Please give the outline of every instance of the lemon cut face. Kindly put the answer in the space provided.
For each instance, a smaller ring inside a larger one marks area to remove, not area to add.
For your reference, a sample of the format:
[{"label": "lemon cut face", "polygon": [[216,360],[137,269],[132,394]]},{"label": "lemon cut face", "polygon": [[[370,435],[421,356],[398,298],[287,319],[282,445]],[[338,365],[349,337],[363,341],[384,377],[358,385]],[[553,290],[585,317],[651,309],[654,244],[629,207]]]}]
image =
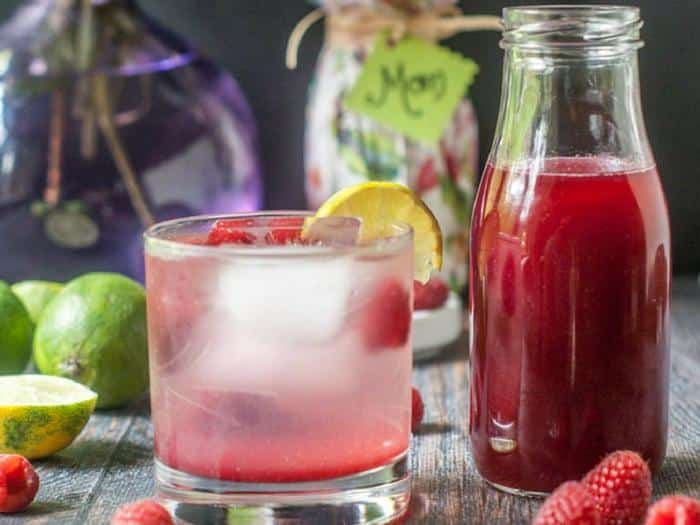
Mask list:
[{"label": "lemon cut face", "polygon": [[20,454],[31,460],[49,456],[70,445],[80,433],[89,419],[96,405],[97,394],[80,384],[64,378],[36,375],[0,376],[0,454]]},{"label": "lemon cut face", "polygon": [[332,196],[320,207],[315,216],[321,218],[336,216],[358,217],[362,222],[360,237],[362,241],[369,241],[389,235],[393,224],[402,223],[411,226],[414,232],[414,278],[423,283],[427,282],[432,272],[441,270],[442,264],[442,234],[436,219],[428,207],[406,186],[391,182],[367,182],[343,189]]}]

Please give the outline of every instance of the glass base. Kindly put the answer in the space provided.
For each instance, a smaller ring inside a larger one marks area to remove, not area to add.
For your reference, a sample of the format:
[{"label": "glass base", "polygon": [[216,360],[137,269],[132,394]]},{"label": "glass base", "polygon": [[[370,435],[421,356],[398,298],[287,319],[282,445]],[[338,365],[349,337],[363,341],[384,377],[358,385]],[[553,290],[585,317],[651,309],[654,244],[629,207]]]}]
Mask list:
[{"label": "glass base", "polygon": [[485,480],[489,485],[498,490],[509,494],[518,496],[522,497],[535,498],[544,498],[548,497],[551,493],[545,492],[530,491],[509,487],[495,483],[488,480]]},{"label": "glass base", "polygon": [[407,458],[404,456],[388,465],[351,476],[315,482],[285,483],[238,483],[199,477],[175,470],[156,460],[156,495],[172,514],[178,524],[199,525],[267,525],[297,523],[313,523],[353,525],[358,524],[386,524],[398,518],[407,511],[410,499],[410,475],[408,471]]}]

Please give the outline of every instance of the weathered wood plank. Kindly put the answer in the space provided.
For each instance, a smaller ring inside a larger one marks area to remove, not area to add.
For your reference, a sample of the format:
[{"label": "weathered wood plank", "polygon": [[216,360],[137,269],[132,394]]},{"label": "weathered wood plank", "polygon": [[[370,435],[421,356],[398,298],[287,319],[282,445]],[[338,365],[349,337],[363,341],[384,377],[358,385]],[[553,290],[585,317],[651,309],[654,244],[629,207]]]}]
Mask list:
[{"label": "weathered wood plank", "polygon": [[152,446],[153,442],[152,429],[147,411],[143,410],[132,418],[129,429],[118,445],[99,485],[93,493],[93,497],[77,516],[76,523],[107,523],[117,508],[125,502],[152,496],[154,489],[152,454]]},{"label": "weathered wood plank", "polygon": [[[488,487],[478,476],[469,452],[468,430],[468,376],[466,337],[459,343],[436,360],[415,366],[415,383],[422,391],[426,407],[426,424],[413,441],[412,464],[414,475],[414,499],[410,523],[432,525],[528,525],[541,502],[500,493]],[[107,524],[112,513],[123,503],[151,495],[153,490],[152,457],[152,432],[145,403],[124,411],[96,414],[77,443],[52,459],[38,463],[43,486],[30,512],[17,516],[0,518],[0,525],[64,525]],[[655,482],[655,495],[679,493],[700,497],[700,290],[694,278],[675,281],[672,311],[673,348],[671,402],[671,435],[666,462]]]},{"label": "weathered wood plank", "polygon": [[468,424],[468,373],[466,339],[464,339],[439,360],[416,367],[415,382],[422,392],[426,406],[426,426],[413,440],[414,497],[419,501],[413,506],[411,523],[422,524],[471,524],[514,525],[530,523],[540,501],[520,498],[498,492],[489,487],[478,475],[469,451]]},{"label": "weathered wood plank", "polygon": [[[488,487],[478,476],[469,452],[467,399],[468,391],[467,375],[466,342],[462,341],[438,361],[416,367],[416,383],[423,393],[426,405],[427,429],[414,439],[413,470],[415,474],[415,494],[423,505],[415,505],[413,523],[514,525],[530,523],[540,503],[537,499],[525,499],[503,494]],[[700,291],[695,278],[678,280],[674,284],[674,298],[672,306],[672,372],[670,438],[666,462],[655,482],[655,496],[679,492],[700,498]],[[443,429],[435,434],[432,429]]]},{"label": "weathered wood plank", "polygon": [[28,511],[19,515],[0,517],[1,525],[55,525],[87,523],[76,519],[80,512],[98,493],[101,481],[112,462],[115,451],[129,431],[135,409],[124,411],[98,413],[92,417],[88,425],[79,438],[74,444],[54,457],[36,463],[41,482],[40,489],[35,502]]}]

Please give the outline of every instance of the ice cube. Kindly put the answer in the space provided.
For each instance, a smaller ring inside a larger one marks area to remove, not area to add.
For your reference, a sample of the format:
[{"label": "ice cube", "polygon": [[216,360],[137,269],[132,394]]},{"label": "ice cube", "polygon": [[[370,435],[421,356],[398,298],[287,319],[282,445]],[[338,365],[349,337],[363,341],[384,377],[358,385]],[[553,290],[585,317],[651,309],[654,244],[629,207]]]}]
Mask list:
[{"label": "ice cube", "polygon": [[306,237],[310,242],[322,244],[328,246],[351,246],[356,244],[359,238],[361,223],[360,219],[348,217],[325,217],[327,218],[314,219],[311,223]]},{"label": "ice cube", "polygon": [[326,341],[338,333],[343,324],[352,287],[352,258],[348,256],[325,256],[321,255],[305,257],[301,254],[282,258],[252,257],[241,258],[221,268],[219,272],[217,295],[217,307],[230,316],[232,322],[260,340],[264,340],[316,343]]},{"label": "ice cube", "polygon": [[215,389],[226,391],[234,388],[240,391],[269,397],[273,396],[282,397],[277,401],[284,405],[286,397],[293,394],[298,397],[301,391],[310,395],[330,394],[350,389],[356,383],[358,359],[362,354],[357,352],[357,344],[352,333],[343,333],[326,344],[315,345],[304,342],[295,343],[288,338],[272,339],[268,331],[249,331],[247,327],[234,322],[222,323],[220,318],[198,332],[197,337],[203,350],[179,373],[188,387]]}]

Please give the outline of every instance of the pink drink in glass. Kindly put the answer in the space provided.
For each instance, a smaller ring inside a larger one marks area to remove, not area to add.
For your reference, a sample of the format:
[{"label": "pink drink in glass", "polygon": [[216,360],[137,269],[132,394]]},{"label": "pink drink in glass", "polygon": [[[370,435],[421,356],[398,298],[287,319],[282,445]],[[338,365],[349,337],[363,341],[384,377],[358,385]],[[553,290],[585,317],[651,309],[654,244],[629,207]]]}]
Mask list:
[{"label": "pink drink in glass", "polygon": [[399,226],[395,236],[361,246],[332,237],[310,243],[298,243],[299,217],[262,214],[241,219],[239,242],[207,246],[207,235],[214,221],[205,219],[166,223],[147,236],[146,253],[152,409],[156,457],[161,470],[198,479],[261,484],[319,482],[357,475],[405,460],[410,436],[411,363],[410,326],[412,295],[412,234]]}]

